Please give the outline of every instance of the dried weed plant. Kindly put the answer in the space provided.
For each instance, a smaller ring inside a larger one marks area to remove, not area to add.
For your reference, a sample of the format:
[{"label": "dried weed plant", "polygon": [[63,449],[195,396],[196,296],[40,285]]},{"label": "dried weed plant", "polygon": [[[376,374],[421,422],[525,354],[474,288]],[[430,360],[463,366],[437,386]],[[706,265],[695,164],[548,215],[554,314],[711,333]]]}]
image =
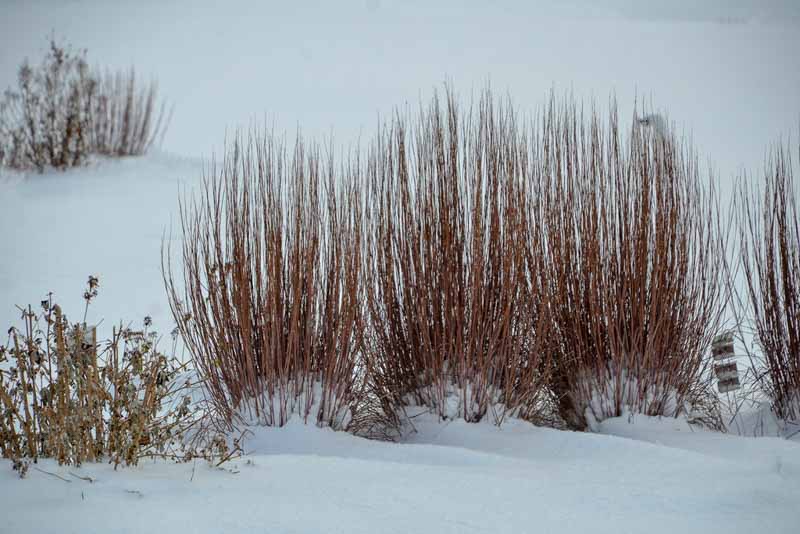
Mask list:
[{"label": "dried weed plant", "polygon": [[49,168],[62,169],[84,165],[92,154],[111,156],[142,155],[166,129],[168,119],[164,105],[157,106],[157,92],[155,82],[142,87],[137,84],[134,72],[101,74],[87,65],[85,51],[73,51],[52,41],[41,65],[33,66],[26,60],[19,70],[16,90],[7,89],[0,103],[0,164],[16,170],[34,170],[42,172]]},{"label": "dried weed plant", "polygon": [[[161,458],[184,461],[199,457],[219,462],[235,454],[224,437],[211,432],[202,405],[191,398],[197,385],[185,364],[160,352],[157,347],[157,334],[149,330],[150,320],[146,318],[142,329],[114,328],[112,339],[98,344],[95,328],[82,323],[70,323],[59,306],[49,297],[41,303],[41,311],[37,313],[29,306],[22,310],[23,328],[10,328],[8,343],[0,349],[0,453],[13,461],[14,468],[24,477],[30,463],[42,458],[55,458],[59,464],[78,465],[87,462],[105,460],[116,465],[135,465],[144,458]],[[87,305],[97,294],[97,279],[91,276],[84,296]]]},{"label": "dried weed plant", "polygon": [[96,89],[96,83],[85,60],[85,52],[75,52],[64,48],[51,41],[49,50],[40,66],[33,66],[26,60],[19,69],[17,91],[7,89],[0,104],[0,163],[14,169],[34,169],[40,172],[49,167],[63,169],[84,164],[90,151],[90,139],[92,104]]}]

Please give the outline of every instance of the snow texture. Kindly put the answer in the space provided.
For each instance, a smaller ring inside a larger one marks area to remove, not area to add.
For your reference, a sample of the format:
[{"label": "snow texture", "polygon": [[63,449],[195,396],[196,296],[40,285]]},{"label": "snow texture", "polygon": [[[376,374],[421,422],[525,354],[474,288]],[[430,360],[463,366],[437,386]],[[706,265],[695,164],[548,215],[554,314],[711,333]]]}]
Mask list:
[{"label": "snow texture", "polygon": [[[50,461],[40,462],[24,481],[18,481],[6,461],[0,462],[0,510],[4,518],[0,531],[9,533],[44,532],[76,533],[169,532],[201,533],[234,532],[359,532],[474,532],[649,533],[700,532],[705,533],[796,532],[800,521],[800,444],[773,438],[744,438],[694,430],[680,420],[645,418],[604,420],[601,434],[562,432],[511,420],[500,429],[491,424],[439,423],[437,418],[420,416],[408,443],[380,443],[293,422],[280,429],[261,429],[244,444],[249,456],[218,470],[202,463],[174,465],[159,462],[116,472],[106,464],[61,468]],[[91,483],[73,476],[92,477]]]}]

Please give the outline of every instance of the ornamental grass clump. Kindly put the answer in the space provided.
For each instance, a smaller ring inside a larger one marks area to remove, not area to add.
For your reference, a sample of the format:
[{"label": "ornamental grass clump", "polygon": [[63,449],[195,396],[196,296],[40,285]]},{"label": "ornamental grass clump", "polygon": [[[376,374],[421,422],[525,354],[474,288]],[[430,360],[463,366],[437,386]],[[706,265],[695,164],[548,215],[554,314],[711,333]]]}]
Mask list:
[{"label": "ornamental grass clump", "polygon": [[736,209],[739,229],[741,267],[744,275],[745,300],[749,305],[749,315],[752,319],[758,355],[752,359],[759,383],[771,401],[773,412],[785,422],[800,421],[800,219],[797,206],[798,189],[793,174],[791,157],[786,147],[779,145],[773,149],[765,166],[763,192],[748,186],[743,180],[738,192]]},{"label": "ornamental grass clump", "polygon": [[399,426],[408,407],[422,407],[443,419],[460,418],[472,422],[487,420],[499,425],[507,415],[535,419],[543,405],[548,374],[543,342],[547,328],[541,278],[542,243],[528,214],[531,204],[532,163],[529,158],[530,145],[512,106],[494,99],[488,89],[470,109],[460,109],[455,95],[449,88],[441,101],[438,95],[416,115],[397,113],[376,136],[363,169],[369,189],[369,253],[364,255],[368,284],[370,336],[365,359],[373,395]]},{"label": "ornamental grass clump", "polygon": [[169,120],[165,103],[158,104],[158,92],[156,83],[143,84],[138,80],[134,69],[124,72],[107,72],[95,75],[98,90],[92,103],[91,128],[91,148],[94,153],[112,157],[144,155],[164,133]]},{"label": "ornamental grass clump", "polygon": [[356,180],[357,168],[335,165],[332,154],[324,157],[320,148],[298,138],[292,147],[268,132],[255,131],[237,135],[220,163],[211,163],[199,194],[181,203],[181,271],[173,272],[169,247],[164,250],[164,276],[170,304],[181,335],[206,386],[209,398],[219,420],[231,425],[239,422],[281,427],[293,418],[338,430],[356,431],[360,427],[365,394],[359,360],[365,336],[363,279],[361,267],[364,241],[362,196]]},{"label": "ornamental grass clump", "polygon": [[614,103],[605,121],[595,110],[585,113],[569,100],[559,103],[552,99],[536,128],[535,180],[538,184],[536,216],[546,244],[544,265],[550,321],[548,349],[554,368],[551,383],[562,419],[573,429],[591,428],[598,421],[630,412],[671,417],[689,413],[707,401],[707,349],[719,326],[726,299],[723,282],[726,241],[720,228],[717,200],[710,182],[701,177],[692,147],[671,130],[651,128],[645,121],[636,121],[621,134]]}]

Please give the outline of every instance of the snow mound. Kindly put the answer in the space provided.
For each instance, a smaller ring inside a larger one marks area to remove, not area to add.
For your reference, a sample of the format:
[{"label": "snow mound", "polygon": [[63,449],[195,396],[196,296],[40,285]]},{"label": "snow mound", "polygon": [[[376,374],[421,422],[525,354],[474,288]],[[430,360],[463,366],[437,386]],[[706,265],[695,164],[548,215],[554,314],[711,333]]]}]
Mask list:
[{"label": "snow mound", "polygon": [[[76,468],[59,467],[50,461],[40,462],[24,481],[17,480],[7,461],[0,462],[0,510],[5,517],[1,532],[178,532],[211,533],[226,532],[363,533],[382,532],[457,533],[470,532],[655,533],[696,532],[708,533],[795,532],[800,521],[800,445],[786,440],[729,436],[694,430],[680,420],[638,417],[610,419],[601,424],[602,435],[539,428],[516,420],[499,428],[490,424],[469,424],[458,420],[439,425],[433,417],[418,416],[415,431],[404,443],[375,442],[293,421],[281,429],[259,428],[244,442],[248,455],[218,470],[202,463],[173,465],[160,462],[115,472],[104,463]],[[91,477],[92,483],[76,477]]]}]

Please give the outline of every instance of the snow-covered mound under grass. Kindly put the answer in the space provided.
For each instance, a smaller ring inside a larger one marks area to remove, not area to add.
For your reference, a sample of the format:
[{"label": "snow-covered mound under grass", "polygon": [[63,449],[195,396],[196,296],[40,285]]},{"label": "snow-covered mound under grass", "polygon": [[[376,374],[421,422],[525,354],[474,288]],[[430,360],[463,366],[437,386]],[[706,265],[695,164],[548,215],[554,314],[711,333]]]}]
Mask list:
[{"label": "snow-covered mound under grass", "polygon": [[541,428],[513,420],[502,427],[453,421],[442,424],[423,416],[415,419],[416,432],[403,443],[375,442],[294,422],[281,429],[258,429],[245,442],[246,456],[219,469],[200,463],[179,465],[157,462],[115,472],[106,464],[85,465],[80,468],[60,467],[50,460],[41,462],[20,482],[7,461],[0,462],[2,533],[160,532],[203,533],[235,532],[460,533],[470,532],[655,533],[695,532],[707,533],[797,532],[800,522],[800,443],[772,438],[743,438],[693,429],[681,421],[642,417],[610,419],[602,424],[602,434],[577,433]]}]

